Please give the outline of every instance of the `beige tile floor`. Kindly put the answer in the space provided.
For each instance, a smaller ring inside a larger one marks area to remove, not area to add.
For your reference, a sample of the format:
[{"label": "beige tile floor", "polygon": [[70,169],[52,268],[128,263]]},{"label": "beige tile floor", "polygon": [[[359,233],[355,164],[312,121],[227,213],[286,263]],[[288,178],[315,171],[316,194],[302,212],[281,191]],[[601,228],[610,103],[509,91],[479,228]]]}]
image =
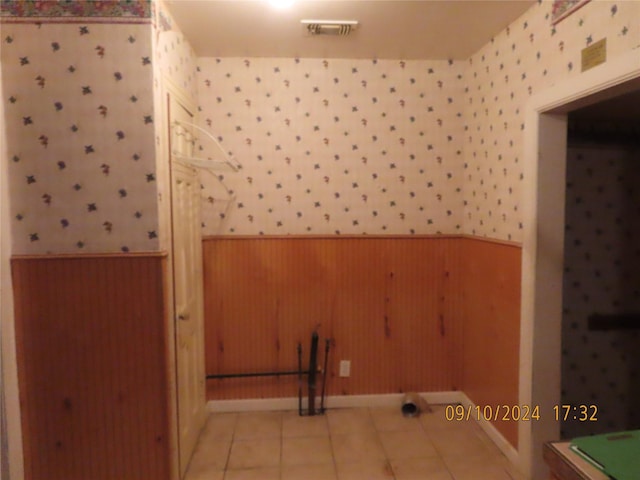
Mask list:
[{"label": "beige tile floor", "polygon": [[524,480],[475,422],[447,422],[444,413],[445,406],[435,405],[431,413],[411,418],[403,417],[399,408],[363,408],[327,410],[325,414],[311,417],[300,417],[297,412],[264,412],[211,414],[200,438],[185,480],[500,480]]}]

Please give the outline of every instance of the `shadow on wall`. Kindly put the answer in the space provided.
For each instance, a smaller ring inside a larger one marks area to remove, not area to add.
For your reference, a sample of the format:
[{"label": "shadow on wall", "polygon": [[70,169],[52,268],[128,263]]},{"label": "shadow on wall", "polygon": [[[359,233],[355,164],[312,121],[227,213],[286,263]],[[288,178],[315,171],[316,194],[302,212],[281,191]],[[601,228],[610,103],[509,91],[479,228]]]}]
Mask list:
[{"label": "shadow on wall", "polygon": [[627,398],[620,404],[625,407],[627,423],[624,430],[631,430],[640,429],[640,413],[637,408],[640,403],[640,335],[636,332],[633,336],[623,335],[621,349],[628,360],[630,376],[629,377],[629,392]]},{"label": "shadow on wall", "polygon": [[[597,421],[581,421],[571,415],[562,426],[562,437],[567,438],[583,435],[640,428],[640,415],[636,408],[640,401],[640,334],[637,317],[640,313],[640,226],[636,220],[640,212],[640,192],[637,187],[640,181],[640,148],[626,146],[602,144],[568,148],[563,329],[562,404],[595,405],[598,411]],[[590,319],[595,315],[601,316],[597,326]]]},{"label": "shadow on wall", "polygon": [[[621,311],[634,314],[635,329],[620,333],[621,350],[626,357],[629,368],[629,394],[621,403],[626,409],[627,424],[626,429],[640,429],[640,412],[637,407],[640,403],[640,241],[640,191],[640,145],[636,144],[629,154],[630,161],[626,162],[623,175],[627,187],[623,194],[625,199],[622,216],[627,219],[636,219],[627,223],[627,230],[621,236],[622,249],[623,253],[621,261],[624,263],[629,260],[630,265],[626,271],[628,275],[621,277],[619,286],[622,293],[622,300]],[[636,142],[640,142],[640,137],[636,137]]]}]

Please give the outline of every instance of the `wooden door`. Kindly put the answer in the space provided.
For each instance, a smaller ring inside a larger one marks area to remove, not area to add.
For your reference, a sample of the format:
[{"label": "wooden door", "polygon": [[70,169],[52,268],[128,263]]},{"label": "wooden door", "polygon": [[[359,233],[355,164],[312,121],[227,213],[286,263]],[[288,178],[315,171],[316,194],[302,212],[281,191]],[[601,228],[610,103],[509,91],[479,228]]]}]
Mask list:
[{"label": "wooden door", "polygon": [[[191,134],[188,128],[173,127],[171,131],[171,175],[173,287],[176,348],[176,369],[179,463],[180,475],[184,476],[200,432],[206,419],[205,404],[204,332],[203,316],[201,223],[200,214],[200,185],[196,170],[180,160],[182,154],[189,157],[192,153]],[[169,117],[171,126],[176,120],[189,123],[193,122],[193,115],[174,96],[169,95]]]}]

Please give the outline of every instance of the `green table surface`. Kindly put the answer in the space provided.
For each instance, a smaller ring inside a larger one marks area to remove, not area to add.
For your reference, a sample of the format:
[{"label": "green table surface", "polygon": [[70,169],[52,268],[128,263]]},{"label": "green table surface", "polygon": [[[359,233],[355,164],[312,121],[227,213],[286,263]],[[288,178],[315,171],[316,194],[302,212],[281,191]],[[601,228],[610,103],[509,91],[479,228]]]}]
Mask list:
[{"label": "green table surface", "polygon": [[640,430],[631,430],[576,438],[571,441],[571,449],[577,454],[582,456],[615,480],[640,480]]}]

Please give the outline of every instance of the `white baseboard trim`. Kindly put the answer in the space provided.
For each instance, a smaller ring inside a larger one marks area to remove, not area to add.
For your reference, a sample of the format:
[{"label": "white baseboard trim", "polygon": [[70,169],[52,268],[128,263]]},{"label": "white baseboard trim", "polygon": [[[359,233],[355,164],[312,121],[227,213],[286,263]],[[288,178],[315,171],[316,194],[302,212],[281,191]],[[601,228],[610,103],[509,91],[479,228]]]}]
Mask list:
[{"label": "white baseboard trim", "polygon": [[[208,412],[216,413],[263,411],[298,410],[298,398],[294,397],[284,398],[220,400],[209,401],[207,405]],[[372,395],[356,395],[330,396],[325,399],[325,408],[330,409],[342,408],[387,407],[397,406],[400,408],[404,394],[374,394]],[[514,465],[519,465],[520,457],[517,450],[510,444],[491,422],[481,419],[478,424],[493,442]],[[462,391],[446,391],[444,392],[423,392],[419,394],[430,404],[461,404],[468,408],[475,408],[475,404]],[[307,407],[305,398],[303,398],[303,409]]]},{"label": "white baseboard trim", "polygon": [[[520,457],[518,452],[504,437],[491,422],[483,418],[478,421],[476,418],[478,424],[487,435],[509,460],[513,465],[519,465],[520,461]],[[467,409],[475,409],[476,405],[463,392],[459,392],[461,398],[460,402]]]},{"label": "white baseboard trim", "polygon": [[[217,413],[230,412],[298,410],[298,398],[293,397],[285,398],[253,399],[225,400],[219,400],[209,401],[207,405],[208,411]],[[400,407],[404,394],[374,394],[372,395],[358,395],[328,396],[325,400],[325,408],[329,409],[336,408],[381,407],[396,406]],[[440,404],[461,403],[467,397],[460,391],[447,391],[445,392],[424,392],[420,394],[429,404]],[[303,408],[306,408],[306,398],[303,398]],[[319,407],[319,401],[315,406]]]}]

